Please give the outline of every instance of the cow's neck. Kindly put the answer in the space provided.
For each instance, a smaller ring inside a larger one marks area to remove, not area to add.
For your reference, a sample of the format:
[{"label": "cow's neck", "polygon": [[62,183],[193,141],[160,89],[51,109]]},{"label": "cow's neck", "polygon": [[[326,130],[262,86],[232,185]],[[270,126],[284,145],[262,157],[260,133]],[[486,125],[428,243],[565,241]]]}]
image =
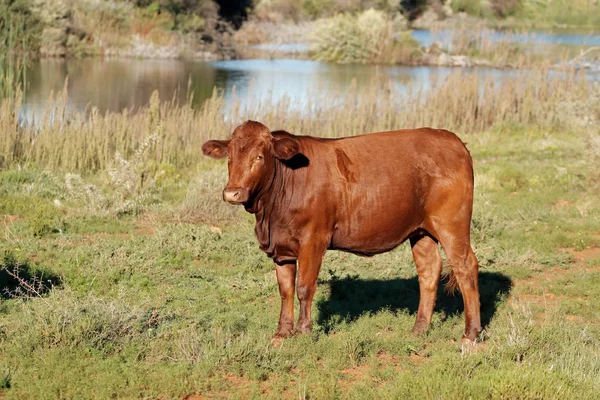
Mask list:
[{"label": "cow's neck", "polygon": [[252,214],[257,214],[261,212],[264,208],[269,206],[273,197],[272,188],[277,180],[279,178],[280,178],[282,166],[279,161],[275,159],[275,164],[271,176],[267,178],[265,182],[260,189],[257,194],[253,195],[249,202],[244,205],[246,211]]},{"label": "cow's neck", "polygon": [[274,245],[271,241],[271,230],[270,221],[272,217],[281,216],[287,209],[289,205],[285,189],[285,183],[290,177],[291,170],[278,160],[276,158],[272,177],[258,194],[254,198],[250,207],[246,207],[247,211],[255,214],[256,221],[255,232],[260,244],[261,249],[271,255]]}]

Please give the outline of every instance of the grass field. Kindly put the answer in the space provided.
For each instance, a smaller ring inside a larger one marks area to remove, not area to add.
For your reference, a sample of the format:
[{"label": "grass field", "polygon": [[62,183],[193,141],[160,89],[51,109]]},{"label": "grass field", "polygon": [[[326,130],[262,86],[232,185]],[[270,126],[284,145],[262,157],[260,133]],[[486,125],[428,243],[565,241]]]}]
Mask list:
[{"label": "grass field", "polygon": [[[283,114],[281,110],[261,110],[270,127],[327,136],[356,134],[395,126],[430,125],[454,128],[467,143],[474,159],[476,190],[471,238],[480,263],[480,286],[484,332],[475,351],[461,355],[459,339],[464,325],[461,296],[452,297],[440,292],[431,331],[421,338],[410,333],[418,302],[418,284],[408,244],[371,259],[331,251],[324,262],[315,299],[313,333],[273,342],[280,304],[273,264],[257,247],[251,216],[219,199],[227,176],[225,163],[202,159],[198,144],[207,137],[226,135],[227,123],[207,125],[221,115],[206,107],[197,114],[171,105],[151,106],[137,115],[96,115],[85,125],[77,115],[53,128],[40,125],[37,135],[9,123],[15,103],[5,102],[1,109],[0,254],[2,258],[0,308],[0,398],[315,398],[437,398],[572,399],[595,398],[600,388],[600,93],[594,84],[548,84],[549,93],[522,93],[528,82],[507,83],[478,97],[480,84],[463,77],[452,77],[432,98],[394,116],[384,105],[377,108],[386,118],[378,119],[367,94],[349,110],[327,108],[330,103],[316,103],[315,114],[302,117]],[[73,137],[79,128],[82,139],[74,145],[65,140]],[[177,138],[162,140],[177,129]],[[318,119],[328,114],[333,121]]]}]

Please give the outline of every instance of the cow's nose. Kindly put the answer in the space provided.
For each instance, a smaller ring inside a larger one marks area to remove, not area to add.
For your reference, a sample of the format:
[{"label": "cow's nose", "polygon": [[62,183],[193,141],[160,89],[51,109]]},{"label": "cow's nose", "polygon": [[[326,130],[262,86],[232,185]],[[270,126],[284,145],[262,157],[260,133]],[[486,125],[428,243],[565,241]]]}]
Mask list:
[{"label": "cow's nose", "polygon": [[246,202],[248,199],[248,191],[242,188],[226,188],[223,192],[223,199],[228,202],[234,204],[240,204]]}]

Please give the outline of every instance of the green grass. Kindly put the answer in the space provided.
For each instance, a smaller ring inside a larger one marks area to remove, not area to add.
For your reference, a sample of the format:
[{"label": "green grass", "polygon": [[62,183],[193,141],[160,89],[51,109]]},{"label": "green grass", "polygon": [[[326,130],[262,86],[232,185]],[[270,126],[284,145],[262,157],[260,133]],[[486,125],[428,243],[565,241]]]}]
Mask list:
[{"label": "green grass", "polygon": [[[3,269],[0,285],[9,288],[0,301],[0,398],[176,398],[196,393],[219,398],[557,398],[594,398],[600,387],[600,312],[600,256],[577,261],[573,252],[600,247],[599,227],[600,203],[596,157],[586,146],[590,129],[555,130],[515,124],[497,125],[483,133],[464,135],[475,161],[476,183],[473,243],[481,263],[480,280],[485,331],[476,352],[462,355],[458,345],[463,326],[462,299],[440,293],[431,331],[421,338],[410,333],[417,305],[418,287],[408,245],[370,259],[330,251],[324,261],[314,307],[314,333],[272,343],[280,305],[272,262],[257,248],[251,216],[221,202],[219,192],[227,177],[224,163],[207,161],[165,177],[155,192],[156,200],[132,214],[98,213],[79,198],[65,199],[61,181],[33,167],[0,171],[0,247]],[[101,175],[83,177],[103,188]],[[18,267],[20,280],[8,274]],[[54,229],[36,229],[42,222]],[[28,285],[38,289],[37,293],[26,290]]]}]

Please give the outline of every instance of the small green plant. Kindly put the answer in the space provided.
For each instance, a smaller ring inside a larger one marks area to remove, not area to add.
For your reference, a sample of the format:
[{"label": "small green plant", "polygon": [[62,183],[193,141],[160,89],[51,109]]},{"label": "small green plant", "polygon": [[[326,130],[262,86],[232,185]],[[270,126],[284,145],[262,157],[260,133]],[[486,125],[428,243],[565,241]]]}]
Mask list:
[{"label": "small green plant", "polygon": [[56,206],[42,201],[38,201],[33,203],[32,209],[28,212],[32,213],[29,218],[29,225],[34,237],[41,237],[51,233],[60,233],[64,232],[65,226],[60,212]]}]

